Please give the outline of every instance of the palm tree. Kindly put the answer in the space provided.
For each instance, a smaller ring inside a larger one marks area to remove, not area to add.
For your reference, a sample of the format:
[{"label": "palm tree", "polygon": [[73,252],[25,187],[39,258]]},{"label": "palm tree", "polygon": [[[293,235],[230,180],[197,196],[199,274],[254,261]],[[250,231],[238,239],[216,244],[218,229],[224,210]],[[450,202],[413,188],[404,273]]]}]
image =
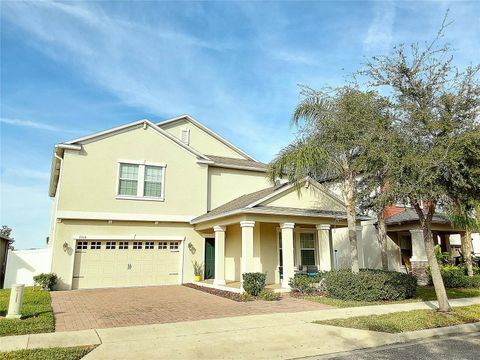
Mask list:
[{"label": "palm tree", "polygon": [[374,120],[385,116],[385,101],[372,91],[364,92],[348,86],[326,91],[316,91],[306,87],[302,88],[301,94],[303,98],[294,111],[292,123],[300,129],[295,141],[280,151],[270,164],[269,176],[273,180],[285,177],[291,182],[296,184],[307,175],[321,181],[340,182],[342,195],[345,202],[351,255],[351,269],[353,273],[359,273],[359,268],[356,229],[357,187],[359,178],[363,170],[360,158],[363,150],[368,144],[370,135],[375,132],[375,127],[379,122]]}]

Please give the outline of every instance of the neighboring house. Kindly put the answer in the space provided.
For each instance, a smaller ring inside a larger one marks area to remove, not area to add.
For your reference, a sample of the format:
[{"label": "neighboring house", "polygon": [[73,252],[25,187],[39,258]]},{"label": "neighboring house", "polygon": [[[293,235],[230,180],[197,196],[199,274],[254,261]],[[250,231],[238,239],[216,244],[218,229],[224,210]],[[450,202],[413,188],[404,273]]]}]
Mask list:
[{"label": "neighboring house", "polygon": [[287,285],[287,279],[308,265],[330,270],[335,259],[332,244],[332,230],[346,226],[345,207],[337,196],[311,179],[304,179],[299,189],[287,184],[272,185],[266,177],[267,166],[230,143],[189,116],[182,116],[157,124],[144,120],[55,145],[49,193],[54,202],[49,246],[53,248],[52,269],[59,277],[58,289],[68,289],[175,284],[194,281],[192,261],[204,263],[204,277],[212,279],[216,285],[240,280],[243,272],[261,271],[267,273],[267,282]]},{"label": "neighboring house", "polygon": [[3,288],[5,277],[5,272],[7,260],[8,251],[11,240],[10,238],[4,235],[0,234],[0,288]]},{"label": "neighboring house", "polygon": [[14,284],[23,284],[27,286],[33,286],[34,284],[33,277],[41,273],[49,273],[51,270],[52,248],[45,248],[43,249],[9,250],[6,266],[5,279],[3,288],[9,288]]}]

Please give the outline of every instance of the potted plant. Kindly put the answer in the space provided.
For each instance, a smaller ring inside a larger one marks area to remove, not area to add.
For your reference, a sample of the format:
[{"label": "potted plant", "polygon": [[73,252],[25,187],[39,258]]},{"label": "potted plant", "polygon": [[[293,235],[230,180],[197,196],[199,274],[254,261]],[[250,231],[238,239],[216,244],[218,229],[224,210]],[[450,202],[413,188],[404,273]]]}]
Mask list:
[{"label": "potted plant", "polygon": [[197,282],[201,281],[203,268],[203,263],[198,263],[196,260],[192,262],[194,270],[195,280]]}]

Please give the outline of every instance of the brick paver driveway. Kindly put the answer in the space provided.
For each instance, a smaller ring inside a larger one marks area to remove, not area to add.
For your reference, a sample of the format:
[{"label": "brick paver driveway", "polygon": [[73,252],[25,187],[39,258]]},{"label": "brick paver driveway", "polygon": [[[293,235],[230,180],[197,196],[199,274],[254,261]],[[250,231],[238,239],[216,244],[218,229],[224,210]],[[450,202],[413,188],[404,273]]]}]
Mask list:
[{"label": "brick paver driveway", "polygon": [[51,292],[52,303],[55,319],[55,331],[62,331],[153,324],[236,316],[284,312],[292,312],[325,309],[330,306],[285,296],[281,301],[264,301],[238,302],[179,285],[172,286],[81,290]]}]

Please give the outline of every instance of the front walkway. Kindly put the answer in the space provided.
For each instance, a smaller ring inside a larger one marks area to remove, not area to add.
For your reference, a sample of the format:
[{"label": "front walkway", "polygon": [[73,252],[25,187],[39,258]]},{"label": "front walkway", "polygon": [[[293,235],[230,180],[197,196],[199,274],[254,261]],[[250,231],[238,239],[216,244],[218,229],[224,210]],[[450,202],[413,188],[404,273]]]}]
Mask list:
[{"label": "front walkway", "polygon": [[124,288],[99,289],[51,292],[52,304],[55,320],[55,328],[56,332],[89,329],[96,329],[139,325],[168,323],[206,319],[262,314],[293,312],[328,309],[330,306],[285,296],[279,301],[266,301],[238,302],[183,286],[175,285],[171,286]]},{"label": "front walkway", "polygon": [[[72,346],[102,344],[88,355],[84,359],[148,359],[155,358],[176,359],[195,358],[199,359],[226,358],[233,359],[246,358],[250,359],[295,358],[348,351],[420,339],[439,335],[468,333],[480,330],[480,323],[475,323],[440,329],[424,330],[401,334],[390,334],[313,324],[313,320],[323,320],[343,317],[378,314],[419,309],[428,309],[437,305],[433,302],[409,303],[290,313],[269,314],[183,322],[177,323],[56,333],[0,337],[0,347],[4,352],[21,349],[59,346],[63,347]],[[460,306],[480,304],[480,297],[475,298],[450,300],[451,306]]]}]

